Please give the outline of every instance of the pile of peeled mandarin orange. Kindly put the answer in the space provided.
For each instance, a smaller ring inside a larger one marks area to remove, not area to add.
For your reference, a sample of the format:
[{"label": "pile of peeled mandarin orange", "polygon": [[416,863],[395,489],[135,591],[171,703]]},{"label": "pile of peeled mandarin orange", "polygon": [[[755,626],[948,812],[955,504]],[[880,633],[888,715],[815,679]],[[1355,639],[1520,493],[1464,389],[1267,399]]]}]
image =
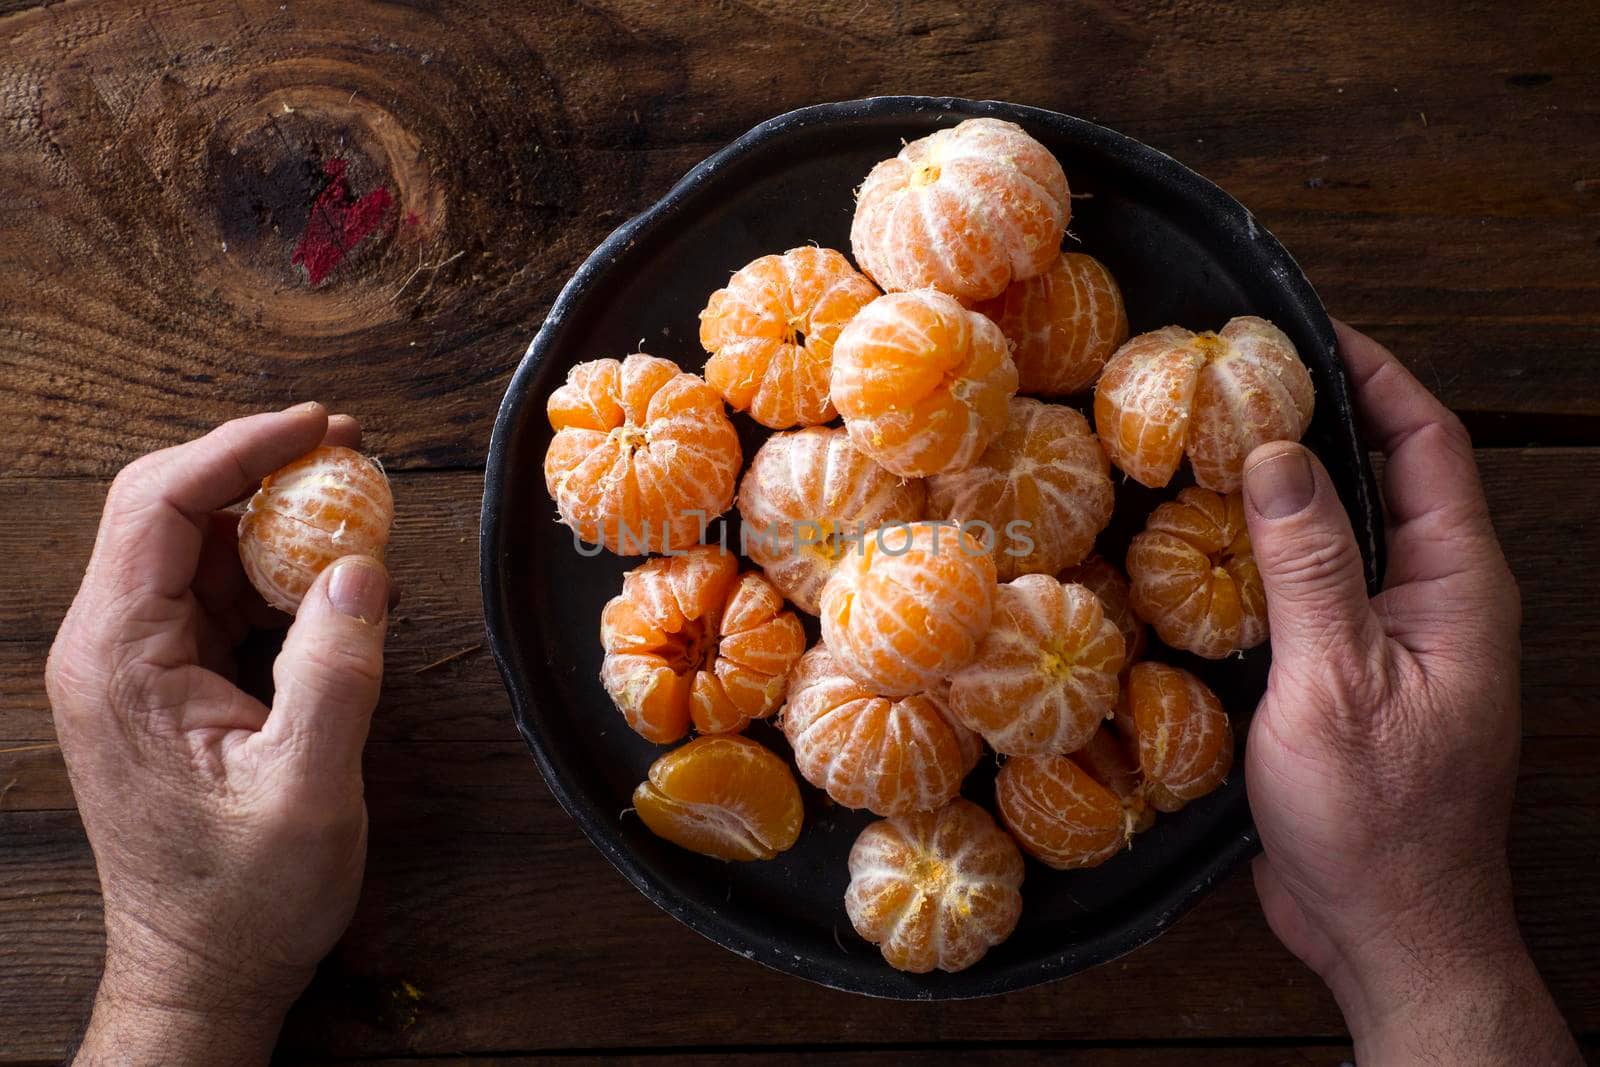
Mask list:
[{"label": "pile of peeled mandarin orange", "polygon": [[[854,926],[896,969],[963,970],[1012,933],[1021,912],[1025,853],[1055,870],[1095,867],[1131,844],[1154,820],[1219,787],[1233,766],[1233,730],[1219,699],[1193,673],[1145,657],[1147,624],[1166,646],[1215,660],[1266,641],[1268,620],[1239,495],[1243,460],[1258,443],[1302,437],[1313,413],[1312,382],[1289,337],[1261,317],[1236,317],[1212,332],[1171,325],[1131,338],[1119,284],[1092,255],[1061,251],[1072,209],[1067,177],[1056,157],[1017,125],[982,117],[933,133],[873,167],[858,190],[850,241],[854,257],[811,245],[759,258],[738,270],[700,312],[703,374],[644,353],[580,363],[547,401],[553,432],[543,471],[561,519],[587,544],[644,556],[598,619],[605,689],[632,730],[667,749],[634,794],[634,810],[654,834],[721,861],[779,861],[803,831],[804,803],[790,759],[742,733],[753,720],[775,717],[800,777],[839,805],[880,815],[854,842],[844,905]],[[1119,566],[1093,551],[1118,502],[1118,472],[1148,487],[1166,487],[1187,459],[1194,484],[1153,508]],[[993,814],[959,794],[988,748],[999,761]],[[746,465],[729,408],[772,430]],[[704,532],[737,502],[741,553]],[[821,640],[810,647],[797,611],[819,617]],[[1092,420],[1063,400],[1093,393]]]}]

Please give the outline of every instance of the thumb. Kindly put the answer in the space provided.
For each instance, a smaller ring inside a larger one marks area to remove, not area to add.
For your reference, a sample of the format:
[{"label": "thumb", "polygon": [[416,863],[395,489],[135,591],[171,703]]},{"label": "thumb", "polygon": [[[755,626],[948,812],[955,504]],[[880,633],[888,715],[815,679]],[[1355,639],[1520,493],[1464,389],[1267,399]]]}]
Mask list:
[{"label": "thumb", "polygon": [[1347,515],[1324,467],[1306,448],[1290,442],[1274,442],[1257,447],[1245,461],[1244,494],[1253,554],[1265,588],[1274,658],[1307,666],[1328,660],[1331,653],[1362,648],[1381,635],[1367,595],[1362,558]]},{"label": "thumb", "polygon": [[324,570],[305,595],[274,666],[275,700],[264,732],[318,774],[359,773],[361,753],[381,686],[389,581],[384,565],[368,557],[348,555]]}]

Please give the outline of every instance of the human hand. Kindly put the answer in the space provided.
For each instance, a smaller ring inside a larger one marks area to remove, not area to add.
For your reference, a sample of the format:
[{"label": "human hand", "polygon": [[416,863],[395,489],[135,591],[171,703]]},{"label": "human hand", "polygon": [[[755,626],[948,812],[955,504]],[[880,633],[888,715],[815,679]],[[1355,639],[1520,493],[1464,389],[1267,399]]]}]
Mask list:
[{"label": "human hand", "polygon": [[1378,343],[1340,324],[1337,333],[1368,439],[1383,450],[1389,562],[1382,593],[1368,601],[1360,552],[1328,474],[1308,450],[1288,442],[1263,445],[1246,462],[1245,492],[1252,545],[1266,586],[1273,657],[1269,684],[1252,723],[1245,755],[1248,793],[1265,852],[1254,864],[1257,892],[1273,932],[1330,985],[1350,1026],[1361,1062],[1579,1062],[1576,1049],[1526,953],[1515,922],[1505,845],[1519,749],[1519,593],[1495,538],[1467,434],[1459,421]]},{"label": "human hand", "polygon": [[361,433],[355,421],[308,404],[227,423],[201,439],[143,457],[123,470],[111,485],[85,578],[52,647],[45,676],[57,732],[102,884],[107,944],[105,970],[78,1062],[266,1062],[284,1014],[351,918],[363,873],[367,826],[359,761],[380,686],[389,583],[381,563],[349,556],[326,570],[307,593],[274,666],[275,697],[271,710],[233,685],[233,648],[251,627],[281,620],[248,585],[237,557],[236,515],[219,511],[257,487],[262,477],[323,442],[356,447]]}]

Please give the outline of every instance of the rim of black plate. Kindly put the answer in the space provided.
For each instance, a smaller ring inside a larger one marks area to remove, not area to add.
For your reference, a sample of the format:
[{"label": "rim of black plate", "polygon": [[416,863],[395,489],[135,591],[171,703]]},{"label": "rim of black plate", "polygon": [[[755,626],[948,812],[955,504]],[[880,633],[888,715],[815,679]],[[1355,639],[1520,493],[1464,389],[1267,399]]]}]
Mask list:
[{"label": "rim of black plate", "polygon": [[[1280,270],[1274,272],[1296,303],[1315,310],[1318,341],[1331,357],[1336,385],[1330,398],[1342,422],[1350,423],[1353,405],[1335,351],[1335,336],[1319,297],[1287,250],[1240,203],[1215,184],[1159,150],[1098,124],[1050,110],[998,101],[926,96],[883,96],[806,106],[768,119],[694,167],[657,202],[613,231],[591,254],[562,288],[511,378],[494,423],[488,457],[480,529],[480,580],[488,642],[512,703],[517,724],[552,794],[594,845],[650,901],[703,936],[736,953],[787,974],[843,991],[903,1000],[967,999],[998,994],[1057,979],[1114,959],[1156,939],[1222,879],[1259,850],[1259,837],[1246,809],[1243,826],[1228,834],[1216,850],[1195,866],[1192,878],[1150,891],[1149,904],[1135,920],[1110,925],[1083,940],[1042,957],[924,980],[887,969],[876,986],[864,984],[860,974],[827,960],[797,956],[765,939],[750,937],[705,903],[676,894],[633,856],[611,824],[615,815],[568,789],[564,762],[542,736],[530,710],[537,702],[515,662],[510,639],[510,609],[497,558],[502,532],[501,488],[508,476],[508,442],[527,405],[539,401],[531,387],[566,315],[599,276],[612,267],[642,229],[675,217],[694,193],[735,160],[768,141],[807,126],[932,111],[969,117],[989,116],[1070,133],[1077,140],[1121,155],[1152,177],[1171,184],[1253,239]],[[1375,516],[1375,485],[1364,449],[1345,458],[1356,472],[1354,504],[1359,516]],[[1376,591],[1382,570],[1382,533],[1369,521],[1357,523],[1370,587]]]}]

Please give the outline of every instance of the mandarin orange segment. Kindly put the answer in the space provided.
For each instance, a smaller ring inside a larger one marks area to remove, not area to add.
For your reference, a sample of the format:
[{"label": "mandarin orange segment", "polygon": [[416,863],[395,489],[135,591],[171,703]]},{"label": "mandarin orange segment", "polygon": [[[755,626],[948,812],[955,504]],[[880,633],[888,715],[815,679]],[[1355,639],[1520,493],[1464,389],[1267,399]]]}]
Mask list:
[{"label": "mandarin orange segment", "polygon": [[1299,440],[1309,426],[1314,406],[1313,383],[1291,340],[1273,324],[1254,315],[1233,318],[1219,332],[1198,334],[1174,325],[1131,339],[1116,352],[1106,366],[1095,392],[1095,423],[1113,463],[1141,483],[1156,488],[1167,484],[1187,452],[1199,486],[1228,493],[1241,487],[1243,461],[1256,446],[1275,440]]},{"label": "mandarin orange segment", "polygon": [[985,525],[974,528],[993,540],[996,571],[1001,581],[1032,573],[1054,573],[1083,559],[1111,518],[1115,494],[1105,455],[1087,420],[1076,410],[1027,398],[1011,398],[1007,426],[974,463],[960,471],[935,475],[928,479],[929,517]]},{"label": "mandarin orange segment", "polygon": [[1072,211],[1068,183],[1060,164],[1046,148],[1013,123],[990,118],[971,119],[905,145],[897,156],[876,165],[859,188],[850,239],[856,260],[884,289],[894,291],[934,288],[968,301],[996,297],[1013,281],[1044,273],[1056,258]]},{"label": "mandarin orange segment", "polygon": [[1233,763],[1233,740],[1230,720],[1215,694],[1195,676],[1177,667],[1147,661],[1135,665],[1128,678],[1128,700],[1135,722],[1140,768],[1147,782],[1146,796],[1159,811],[1174,811],[1191,801],[1216,789],[1225,779]]},{"label": "mandarin orange segment", "polygon": [[831,395],[857,449],[893,473],[906,477],[919,477],[969,466],[1005,427],[1009,414],[1007,401],[1016,391],[1017,377],[1004,337],[994,323],[940,292],[923,290],[885,295],[865,307],[844,329],[835,345]]},{"label": "mandarin orange segment", "polygon": [[1100,600],[1084,586],[1065,585],[1046,575],[1026,575],[997,588],[992,623],[973,661],[951,676],[950,709],[959,722],[979,733],[998,753],[1009,755],[1051,755],[1072,752],[1086,744],[1115,706],[1119,690],[1118,677],[1124,658],[1123,640],[1116,624],[1105,616]]},{"label": "mandarin orange segment", "polygon": [[763,576],[751,571],[740,576],[729,597],[721,619],[719,638],[709,671],[703,669],[696,675],[690,707],[692,724],[700,733],[723,733],[741,731],[751,720],[771,715],[783,703],[791,671],[805,650],[805,634],[797,616],[786,608],[782,597]]},{"label": "mandarin orange segment", "polygon": [[627,556],[687,548],[698,540],[704,525],[730,507],[741,462],[740,445],[720,397],[700,377],[683,372],[668,360],[635,353],[623,360],[603,359],[577,365],[548,401],[547,414],[555,434],[544,458],[545,481],[561,519],[583,540]]},{"label": "mandarin orange segment", "polygon": [[800,774],[840,804],[886,816],[939,808],[958,794],[962,781],[982,756],[981,740],[951,717],[944,692],[924,692],[898,698],[881,696],[845,675],[824,643],[806,652],[796,668],[779,722],[792,748]]},{"label": "mandarin orange segment", "polygon": [[1018,368],[1020,392],[1048,396],[1063,396],[1081,392],[1092,386],[1113,352],[1129,338],[1129,325],[1120,288],[1108,269],[1092,256],[1063,252],[1043,274],[1014,282],[997,298],[976,304],[974,309],[994,320],[1012,344],[1012,357]]},{"label": "mandarin orange segment", "polygon": [[740,485],[738,503],[743,522],[741,547],[782,593],[799,608],[813,615],[819,613],[821,588],[841,556],[863,534],[886,523],[911,522],[922,518],[927,495],[921,479],[906,479],[885,471],[852,445],[845,429],[813,427],[770,436],[757,452]]},{"label": "mandarin orange segment", "polygon": [[1136,758],[1110,725],[1103,725],[1085,746],[1072,754],[1072,761],[1119,799],[1125,810],[1125,820],[1133,832],[1142,832],[1154,824],[1156,809],[1149,804],[1146,794],[1147,789]]},{"label": "mandarin orange segment", "polygon": [[1310,375],[1291,340],[1271,322],[1251,315],[1232,319],[1216,334],[1223,350],[1210,358],[1199,378],[1186,449],[1199,486],[1225,493],[1240,490],[1244,461],[1255,447],[1272,441],[1300,439],[1309,427],[1314,407],[1314,391]]},{"label": "mandarin orange segment", "polygon": [[680,555],[652,559],[625,575],[622,592],[607,603],[601,617],[601,639],[605,654],[601,682],[633,730],[654,743],[669,743],[683,737],[691,723],[704,734],[742,730],[751,720],[768,716],[782,703],[791,669],[805,649],[801,623],[765,578],[754,572],[738,575],[736,556],[715,545],[697,546]]},{"label": "mandarin orange segment", "polygon": [[1094,404],[1095,426],[1111,462],[1143,485],[1154,487],[1166,486],[1181,464],[1193,399],[1204,357],[1186,343],[1194,335],[1180,327],[1171,326],[1130,339],[1111,357],[1097,383]]},{"label": "mandarin orange segment", "polygon": [[1213,660],[1261,644],[1269,636],[1264,586],[1251,549],[1242,496],[1235,492],[1225,497],[1206,489],[1188,488],[1150,513],[1144,530],[1130,544],[1126,560],[1131,586],[1131,603],[1138,616],[1151,624],[1165,643]]},{"label": "mandarin orange segment", "polygon": [[726,287],[715,292],[700,315],[700,341],[710,355],[705,368],[706,381],[736,410],[747,411],[759,424],[778,429],[829,422],[836,414],[829,396],[834,345],[842,328],[860,309],[878,296],[878,289],[838,251],[805,245],[780,255],[763,256],[736,272]]},{"label": "mandarin orange segment", "polygon": [[977,540],[951,523],[923,523],[879,527],[848,548],[824,587],[820,603],[822,636],[844,672],[884,696],[899,696],[933,689],[971,660],[990,625],[996,580],[992,554]]},{"label": "mandarin orange segment", "polygon": [[996,780],[996,802],[1002,821],[1024,850],[1048,866],[1059,870],[1095,867],[1122,850],[1132,832],[1131,816],[1117,797],[1066,756],[1013,757],[1002,766]]},{"label": "mandarin orange segment", "polygon": [[700,737],[658,758],[632,796],[634,809],[652,833],[686,849],[726,861],[768,860],[793,846],[802,828],[803,808],[799,787],[785,761],[752,739],[736,735]]},{"label": "mandarin orange segment", "polygon": [[1068,568],[1058,575],[1060,582],[1082,584],[1100,599],[1107,617],[1117,625],[1124,639],[1124,670],[1142,657],[1147,643],[1146,626],[1132,609],[1130,584],[1124,574],[1103,557],[1096,554],[1090,556],[1077,566]]},{"label": "mandarin orange segment", "polygon": [[237,547],[242,567],[251,584],[273,608],[293,614],[320,572],[343,556],[363,555],[382,562],[394,516],[394,503],[388,479],[379,463],[347,447],[321,446],[267,476],[250,499],[237,527]]},{"label": "mandarin orange segment", "polygon": [[902,815],[870,824],[858,837],[849,856],[850,883],[845,894],[845,908],[858,935],[878,946],[885,960],[896,969],[917,973],[961,971],[977,962],[987,951],[1011,935],[1020,917],[1024,863],[1016,845],[981,807],[958,798],[937,811]]}]

